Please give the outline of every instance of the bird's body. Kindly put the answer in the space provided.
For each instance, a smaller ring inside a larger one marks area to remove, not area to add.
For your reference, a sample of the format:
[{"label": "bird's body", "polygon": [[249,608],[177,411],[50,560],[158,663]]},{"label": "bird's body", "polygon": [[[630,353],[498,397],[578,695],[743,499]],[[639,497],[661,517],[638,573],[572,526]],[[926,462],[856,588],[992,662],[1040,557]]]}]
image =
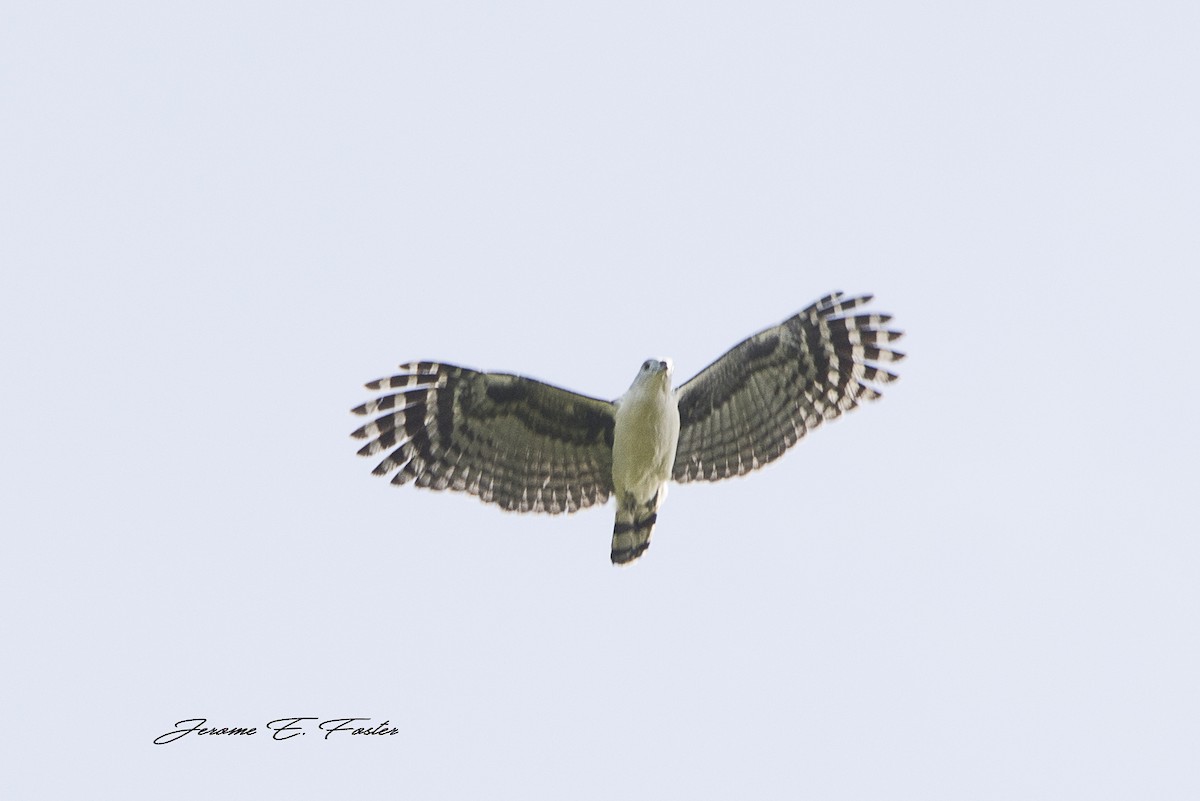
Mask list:
[{"label": "bird's body", "polygon": [[569,513],[617,497],[611,556],[613,563],[630,563],[645,551],[669,482],[712,481],[743,474],[773,461],[813,428],[881,394],[867,382],[888,383],[897,377],[872,362],[898,362],[904,355],[885,346],[903,335],[885,328],[889,315],[845,313],[870,301],[869,295],[846,299],[834,292],[783,322],[747,338],[681,386],[672,388],[669,360],[647,359],[627,392],[615,401],[603,401],[517,375],[481,372],[438,362],[413,362],[402,365],[400,374],[366,384],[372,390],[396,390],[353,409],[357,415],[380,414],[352,434],[369,442],[358,453],[368,455],[389,451],[373,472],[392,476],[392,483],[468,492],[510,511]]},{"label": "bird's body", "polygon": [[666,483],[671,477],[677,450],[680,422],[678,404],[671,382],[670,363],[652,359],[645,362],[630,388],[616,403],[614,418],[613,465],[612,474],[617,506],[611,553],[613,562],[624,563],[635,559],[647,548],[659,505],[665,498]]}]

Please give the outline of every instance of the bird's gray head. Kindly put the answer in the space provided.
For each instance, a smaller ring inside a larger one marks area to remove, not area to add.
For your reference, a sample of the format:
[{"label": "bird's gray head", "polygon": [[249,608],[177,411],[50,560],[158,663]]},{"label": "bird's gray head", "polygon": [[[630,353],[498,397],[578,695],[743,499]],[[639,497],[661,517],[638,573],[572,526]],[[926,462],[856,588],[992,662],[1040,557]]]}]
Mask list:
[{"label": "bird's gray head", "polygon": [[674,366],[669,358],[662,359],[652,358],[643,362],[634,383],[636,384],[656,380],[669,387]]}]

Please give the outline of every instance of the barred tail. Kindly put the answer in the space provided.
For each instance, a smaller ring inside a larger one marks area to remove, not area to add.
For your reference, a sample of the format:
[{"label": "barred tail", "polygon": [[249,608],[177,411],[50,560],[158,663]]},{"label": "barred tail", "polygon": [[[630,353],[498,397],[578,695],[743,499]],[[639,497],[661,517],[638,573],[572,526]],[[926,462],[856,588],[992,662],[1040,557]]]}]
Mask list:
[{"label": "barred tail", "polygon": [[615,564],[627,564],[639,558],[649,546],[651,534],[657,518],[657,510],[661,492],[655,495],[648,503],[626,507],[618,502],[611,547],[611,561]]}]

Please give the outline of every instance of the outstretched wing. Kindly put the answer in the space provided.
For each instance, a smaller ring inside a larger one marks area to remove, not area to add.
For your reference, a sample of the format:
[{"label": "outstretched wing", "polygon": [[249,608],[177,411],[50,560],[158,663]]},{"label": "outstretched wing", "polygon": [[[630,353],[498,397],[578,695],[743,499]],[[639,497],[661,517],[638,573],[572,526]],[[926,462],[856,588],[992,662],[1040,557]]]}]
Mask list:
[{"label": "outstretched wing", "polygon": [[794,316],[743,341],[677,389],[681,424],[673,477],[675,481],[715,480],[743,474],[778,458],[805,433],[857,406],[860,401],[880,398],[880,392],[868,384],[887,384],[898,377],[874,363],[898,362],[904,354],[882,347],[901,338],[902,332],[883,329],[891,315],[846,313],[871,301],[871,294],[847,299],[839,292],[826,296]]},{"label": "outstretched wing", "polygon": [[351,410],[357,415],[380,415],[351,434],[354,438],[371,440],[357,452],[364,456],[390,451],[373,471],[377,476],[395,472],[391,483],[468,492],[508,510],[556,513],[575,511],[607,500],[612,491],[611,465],[615,405],[520,376],[480,372],[437,362],[412,362],[400,366],[401,374],[365,384],[371,390],[396,390]]}]

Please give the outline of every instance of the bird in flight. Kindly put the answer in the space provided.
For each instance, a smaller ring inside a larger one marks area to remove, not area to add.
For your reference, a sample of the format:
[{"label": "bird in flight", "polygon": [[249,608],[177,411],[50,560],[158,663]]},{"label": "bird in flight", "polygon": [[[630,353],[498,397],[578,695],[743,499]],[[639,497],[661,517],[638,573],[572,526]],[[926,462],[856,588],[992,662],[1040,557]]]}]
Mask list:
[{"label": "bird in flight", "polygon": [[647,549],[668,482],[714,481],[747,473],[775,460],[809,431],[881,394],[875,386],[893,382],[898,376],[878,365],[900,361],[904,355],[890,347],[903,333],[886,327],[891,315],[861,312],[872,296],[849,297],[835,291],[795,315],[742,341],[691,379],[673,388],[671,360],[654,358],[644,362],[626,393],[614,401],[599,400],[519,375],[485,372],[427,360],[400,365],[399,374],[367,383],[367,389],[386,393],[353,409],[354,414],[375,418],[352,433],[353,438],[368,440],[358,455],[386,454],[373,471],[395,484],[467,492],[514,512],[569,513],[617,498],[610,560],[617,565],[634,561]]}]

